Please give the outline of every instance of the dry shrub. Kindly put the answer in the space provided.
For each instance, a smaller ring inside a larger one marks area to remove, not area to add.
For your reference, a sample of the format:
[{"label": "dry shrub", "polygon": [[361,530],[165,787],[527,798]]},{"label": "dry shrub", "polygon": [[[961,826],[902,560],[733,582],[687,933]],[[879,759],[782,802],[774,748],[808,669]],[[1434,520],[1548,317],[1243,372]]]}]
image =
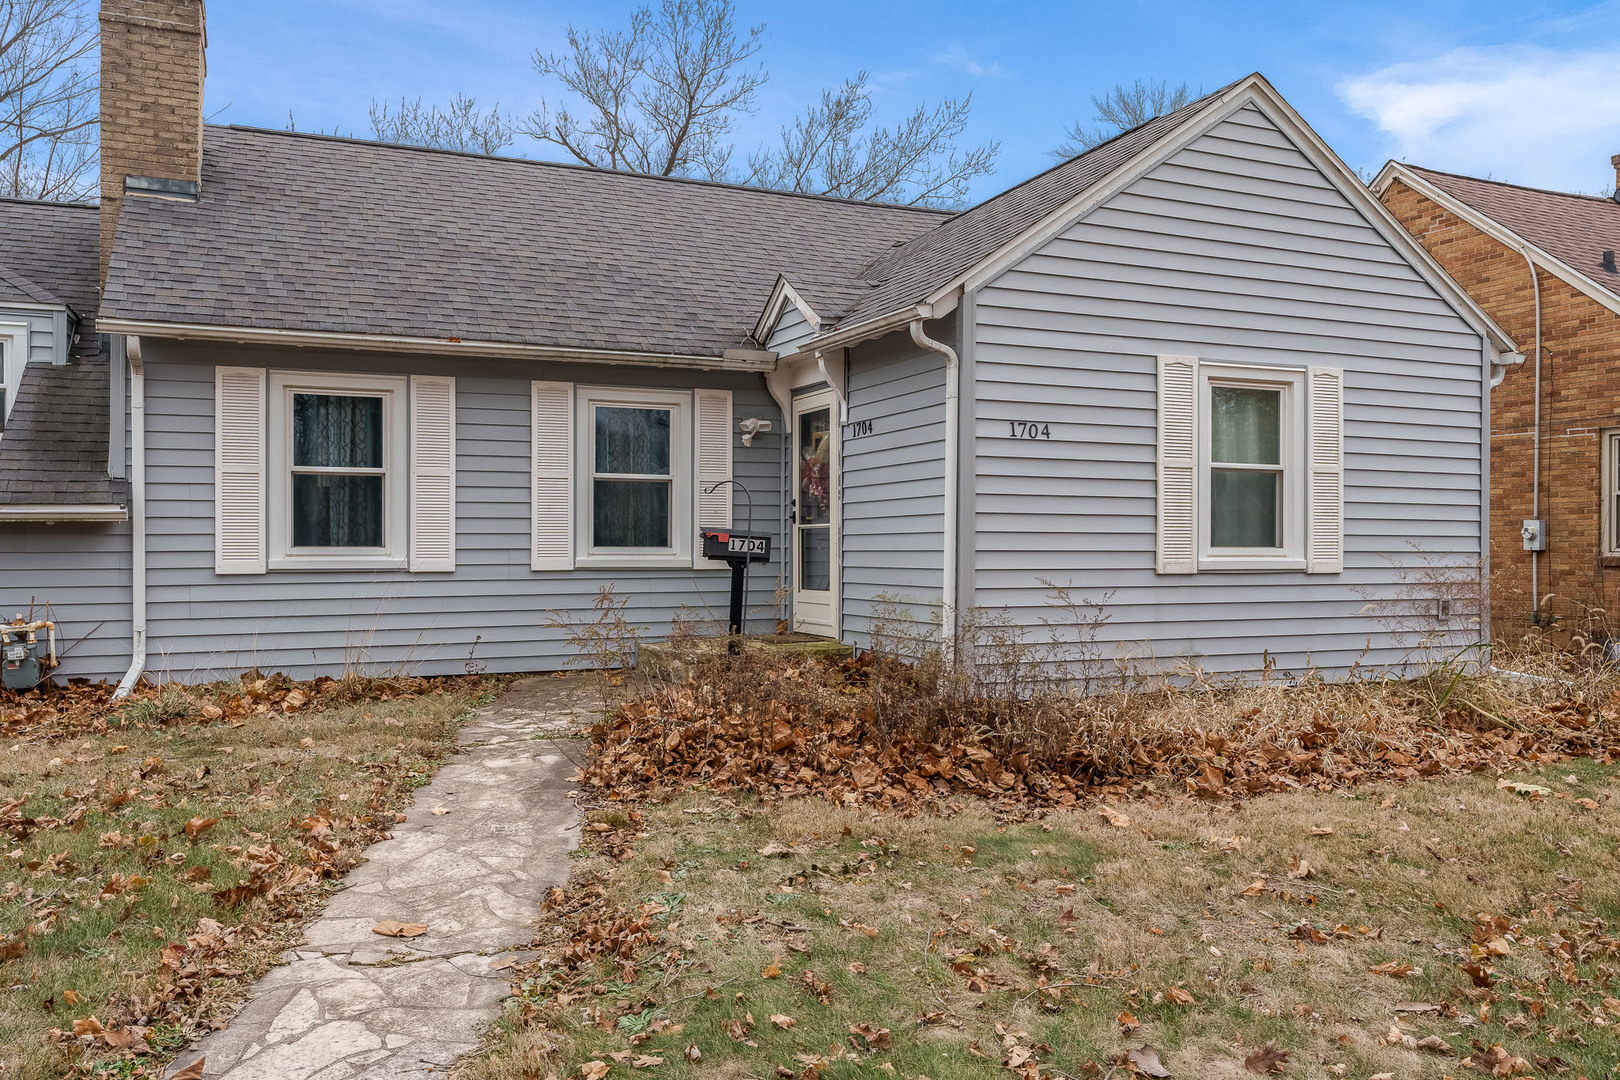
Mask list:
[{"label": "dry shrub", "polygon": [[1132,790],[1183,791],[1210,798],[1306,787],[1334,790],[1371,779],[1413,779],[1450,772],[1512,767],[1526,756],[1613,755],[1620,747],[1615,728],[1620,680],[1611,668],[1570,659],[1549,673],[1492,674],[1463,661],[1436,667],[1419,679],[1245,684],[1196,677],[1175,685],[1053,675],[1051,658],[1004,623],[978,623],[973,631],[991,646],[950,670],[930,650],[897,652],[835,661],[749,648],[736,656],[717,650],[694,654],[685,665],[689,680],[652,686],[594,729],[598,752],[586,779],[617,799],[667,786],[743,787],[774,796],[808,794],[905,806],[968,793],[1010,807],[1072,804],[1087,796]]}]

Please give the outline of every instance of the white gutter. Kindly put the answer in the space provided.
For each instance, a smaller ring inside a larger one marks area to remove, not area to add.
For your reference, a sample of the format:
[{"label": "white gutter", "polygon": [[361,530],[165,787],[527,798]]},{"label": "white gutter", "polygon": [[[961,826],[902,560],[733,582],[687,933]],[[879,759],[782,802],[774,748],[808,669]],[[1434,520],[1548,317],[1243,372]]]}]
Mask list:
[{"label": "white gutter", "polygon": [[144,392],[144,370],[139,337],[126,337],[126,353],[131,369],[130,392],[131,438],[130,516],[132,523],[132,620],[133,635],[131,665],[113,693],[113,700],[123,699],[135,687],[144,673],[147,659],[145,479],[144,470],[145,449]]},{"label": "white gutter", "polygon": [[958,411],[960,372],[957,353],[950,347],[924,334],[923,320],[934,313],[931,305],[927,308],[919,307],[917,316],[909,324],[910,337],[919,347],[941,354],[945,358],[946,378],[944,469],[942,619],[944,658],[948,667],[954,664],[956,647],[958,588],[958,460],[959,424]]},{"label": "white gutter", "polygon": [[0,506],[0,523],[34,523],[53,524],[59,522],[119,522],[127,519],[128,515],[124,507],[113,504],[30,504]]},{"label": "white gutter", "polygon": [[98,332],[172,339],[383,352],[665,367],[708,370],[769,371],[775,363],[775,354],[762,350],[728,350],[721,356],[690,355],[603,349],[572,348],[486,341],[469,341],[453,337],[439,338],[170,323],[114,318],[98,320]]}]

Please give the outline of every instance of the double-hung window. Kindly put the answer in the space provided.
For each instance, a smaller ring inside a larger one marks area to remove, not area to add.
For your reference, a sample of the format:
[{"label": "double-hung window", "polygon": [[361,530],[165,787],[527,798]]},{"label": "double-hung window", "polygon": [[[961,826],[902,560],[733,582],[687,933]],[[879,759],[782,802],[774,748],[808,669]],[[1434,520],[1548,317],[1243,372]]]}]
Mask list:
[{"label": "double-hung window", "polygon": [[1162,574],[1231,570],[1304,570],[1315,573],[1337,573],[1343,564],[1343,373],[1341,369],[1265,367],[1166,355],[1159,362],[1158,569]]},{"label": "double-hung window", "polygon": [[583,512],[579,516],[581,561],[636,563],[690,562],[692,547],[690,425],[691,393],[580,388],[578,405],[582,458],[586,468]]},{"label": "double-hung window", "polygon": [[1199,378],[1200,435],[1199,440],[1200,567],[1235,568],[1262,563],[1271,568],[1303,567],[1302,457],[1305,437],[1299,409],[1304,372],[1240,368],[1202,363]]},{"label": "double-hung window", "polygon": [[397,568],[406,562],[406,539],[405,378],[272,372],[269,397],[270,559],[274,568],[343,566]]}]

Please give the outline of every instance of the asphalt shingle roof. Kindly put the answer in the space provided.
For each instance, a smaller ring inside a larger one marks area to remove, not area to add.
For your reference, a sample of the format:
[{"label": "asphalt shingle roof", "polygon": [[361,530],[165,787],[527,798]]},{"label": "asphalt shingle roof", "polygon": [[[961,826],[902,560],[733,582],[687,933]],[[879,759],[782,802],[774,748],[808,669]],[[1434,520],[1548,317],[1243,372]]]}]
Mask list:
[{"label": "asphalt shingle roof", "polygon": [[1620,298],[1620,274],[1601,265],[1604,251],[1620,251],[1620,203],[1611,198],[1564,193],[1445,173],[1412,165],[1402,165],[1419,177],[1585,275],[1609,292]]},{"label": "asphalt shingle roof", "polygon": [[178,323],[390,335],[705,356],[744,346],[779,274],[848,282],[874,256],[937,225],[948,215],[938,212],[528,161],[477,156],[257,129],[205,128],[202,196],[196,203],[136,197],[125,199],[102,309],[107,317]]},{"label": "asphalt shingle roof", "polygon": [[107,475],[109,427],[109,369],[95,330],[99,260],[99,214],[94,206],[0,199],[0,235],[5,237],[6,266],[0,267],[0,307],[8,300],[69,306],[78,316],[78,342],[71,351],[68,364],[31,363],[25,368],[0,446],[0,505],[124,504],[128,485]]}]

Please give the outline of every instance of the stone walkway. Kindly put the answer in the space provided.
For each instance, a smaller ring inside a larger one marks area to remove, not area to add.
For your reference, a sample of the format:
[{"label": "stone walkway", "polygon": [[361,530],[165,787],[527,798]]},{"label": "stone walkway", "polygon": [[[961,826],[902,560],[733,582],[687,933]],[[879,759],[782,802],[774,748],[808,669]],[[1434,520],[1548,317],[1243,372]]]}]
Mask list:
[{"label": "stone walkway", "polygon": [[[177,1058],[169,1075],[205,1056],[204,1077],[225,1080],[375,1080],[443,1074],[456,1057],[474,1048],[510,984],[503,968],[522,958],[545,892],[568,877],[568,854],[579,842],[579,818],[567,794],[580,743],[554,740],[600,708],[591,678],[524,677],[467,724],[458,736],[458,752],[422,790],[391,838],[367,849],[367,861],[349,874],[321,917],[306,929],[306,943],[265,976],[232,1022]],[[427,933],[410,939],[382,937],[371,930],[383,919],[427,924]]]}]

